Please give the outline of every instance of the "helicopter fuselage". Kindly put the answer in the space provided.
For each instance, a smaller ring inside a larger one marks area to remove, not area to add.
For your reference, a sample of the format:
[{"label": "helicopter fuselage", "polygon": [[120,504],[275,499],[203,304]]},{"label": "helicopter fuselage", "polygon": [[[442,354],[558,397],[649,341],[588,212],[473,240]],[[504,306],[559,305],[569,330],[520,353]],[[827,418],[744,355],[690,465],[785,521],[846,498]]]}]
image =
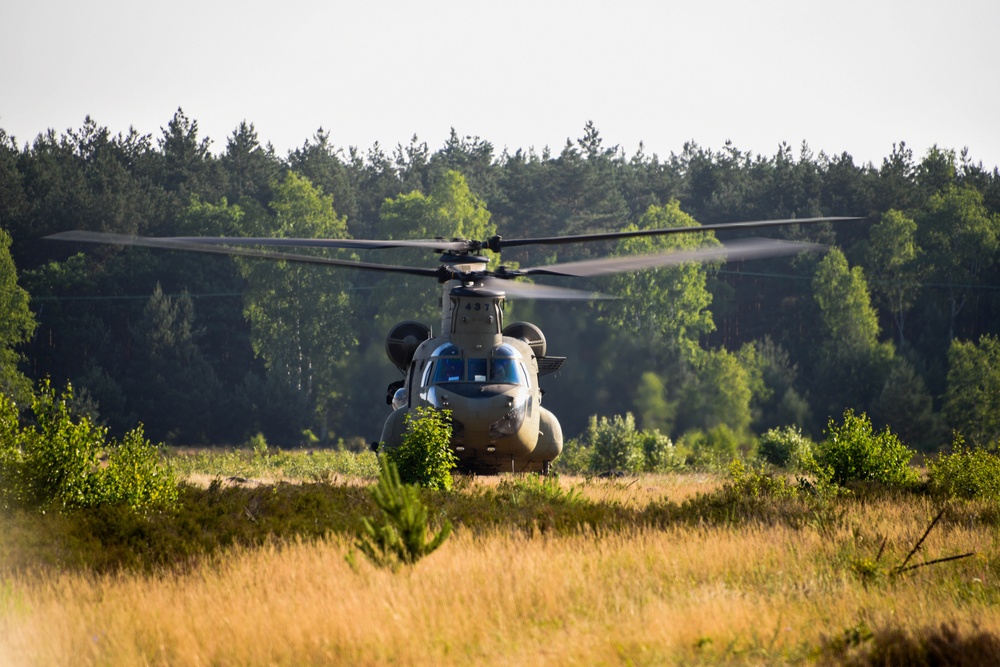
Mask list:
[{"label": "helicopter fuselage", "polygon": [[[404,438],[406,417],[422,406],[450,411],[452,427],[451,447],[458,457],[460,470],[480,473],[545,471],[562,450],[562,431],[556,416],[541,406],[542,392],[538,384],[540,359],[543,371],[557,368],[562,359],[545,357],[545,339],[535,325],[520,323],[503,328],[503,292],[475,284],[465,286],[458,281],[446,281],[442,295],[442,335],[432,336],[429,328],[410,322],[397,325],[387,340],[387,353],[406,378],[391,394],[392,410],[383,427],[381,442],[388,448],[398,447]],[[421,332],[425,332],[425,339],[416,344]]]}]

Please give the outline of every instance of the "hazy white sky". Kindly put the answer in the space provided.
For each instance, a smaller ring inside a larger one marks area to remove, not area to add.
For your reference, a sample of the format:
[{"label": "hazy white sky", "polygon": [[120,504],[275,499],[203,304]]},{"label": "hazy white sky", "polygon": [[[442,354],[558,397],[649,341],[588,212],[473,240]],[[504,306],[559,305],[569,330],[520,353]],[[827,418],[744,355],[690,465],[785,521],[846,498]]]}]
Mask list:
[{"label": "hazy white sky", "polygon": [[452,129],[491,141],[498,150],[548,146],[557,151],[592,119],[607,145],[619,145],[631,156],[644,141],[646,154],[680,152],[686,140],[717,150],[729,139],[739,148],[772,156],[782,140],[797,148],[805,140],[815,152],[850,153],[857,161],[879,164],[897,142],[906,141],[919,159],[932,144],[958,151],[968,146],[972,160],[990,169],[1000,165],[1000,3],[995,0],[841,0],[576,1],[519,0],[487,3],[469,0],[265,1],[180,0],[148,3],[121,0],[0,0],[0,127],[23,144],[47,129],[79,128],[87,114],[116,133],[133,127],[156,138],[180,106],[220,153],[240,120],[254,123],[262,142],[271,141],[282,156],[324,127],[337,146],[367,148],[377,141],[388,149],[416,135],[436,150]]}]

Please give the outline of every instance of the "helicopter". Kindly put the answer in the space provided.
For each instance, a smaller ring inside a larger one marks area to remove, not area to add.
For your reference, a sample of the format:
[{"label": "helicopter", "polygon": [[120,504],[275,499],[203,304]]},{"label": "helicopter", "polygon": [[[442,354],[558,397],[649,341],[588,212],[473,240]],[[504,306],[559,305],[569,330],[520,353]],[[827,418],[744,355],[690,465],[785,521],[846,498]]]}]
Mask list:
[{"label": "helicopter", "polygon": [[[386,355],[403,377],[388,385],[386,402],[390,407],[380,438],[372,447],[396,448],[403,443],[408,415],[414,415],[419,407],[450,411],[451,445],[461,471],[482,474],[505,472],[547,472],[564,447],[559,419],[542,405],[543,393],[538,378],[558,371],[567,359],[550,355],[542,329],[530,322],[504,323],[504,305],[507,297],[549,300],[592,300],[612,297],[591,291],[518,281],[535,276],[563,276],[583,278],[698,262],[736,261],[792,255],[827,248],[819,244],[775,239],[745,238],[690,250],[618,256],[524,268],[488,268],[488,253],[500,254],[505,248],[621,240],[626,238],[752,229],[856,220],[852,217],[817,217],[811,218],[753,221],[507,240],[498,234],[482,241],[469,239],[391,240],[236,237],[149,237],[77,230],[44,237],[52,240],[134,246],[289,261],[426,277],[441,283],[439,333],[420,321],[403,321],[392,327],[385,340]],[[391,248],[420,248],[440,254],[438,268],[394,265],[276,250],[273,247],[372,250]]]}]

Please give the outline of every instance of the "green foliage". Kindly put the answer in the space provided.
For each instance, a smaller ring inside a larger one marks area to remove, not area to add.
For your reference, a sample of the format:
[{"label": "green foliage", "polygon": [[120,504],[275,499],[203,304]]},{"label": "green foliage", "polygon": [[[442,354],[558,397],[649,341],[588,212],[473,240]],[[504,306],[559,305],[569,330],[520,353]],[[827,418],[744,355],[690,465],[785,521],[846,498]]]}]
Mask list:
[{"label": "green foliage", "polygon": [[674,421],[677,406],[666,399],[666,388],[661,378],[655,372],[647,371],[641,375],[639,385],[636,390],[634,402],[638,413],[641,426],[644,430],[661,430],[666,432],[670,431]]},{"label": "green foliage", "polygon": [[796,425],[786,427],[772,428],[762,434],[758,440],[758,455],[769,463],[782,468],[796,469],[801,467],[805,461],[810,459],[814,445],[810,439],[802,434],[801,430]]},{"label": "green foliage", "polygon": [[560,473],[573,474],[588,474],[592,472],[593,451],[581,438],[572,438],[564,442],[562,453],[553,463],[553,469]]},{"label": "green foliage", "polygon": [[[662,342],[671,352],[684,358],[691,358],[697,353],[699,337],[716,329],[709,308],[713,297],[706,287],[708,269],[704,263],[690,262],[681,265],[617,275],[607,280],[607,291],[621,298],[599,306],[603,317],[615,326],[639,333],[646,338],[654,338]],[[700,234],[678,234],[632,238],[620,241],[616,248],[616,254],[631,254],[661,252],[668,250],[690,250],[719,244],[711,231]],[[651,205],[628,230],[697,226],[698,222],[690,215],[682,211],[678,200],[672,199],[663,206]]]},{"label": "green foliage", "polygon": [[849,268],[847,260],[840,248],[832,248],[820,263],[813,281],[814,297],[821,310],[822,319],[829,336],[829,345],[835,348],[870,348],[876,344],[879,331],[877,315],[871,305],[867,284],[861,266]]},{"label": "green foliage", "polygon": [[995,501],[1000,500],[1000,453],[980,448],[967,448],[961,436],[956,435],[951,452],[942,454],[927,461],[929,484],[932,492],[949,497]]},{"label": "green foliage", "polygon": [[679,413],[683,416],[678,425],[685,430],[697,429],[714,430],[723,426],[742,437],[748,434],[752,418],[751,405],[754,384],[761,385],[759,374],[751,372],[734,353],[722,348],[717,350],[700,350],[693,354],[694,377],[684,387]]},{"label": "green foliage", "polygon": [[588,474],[608,472],[667,472],[682,469],[685,464],[684,456],[669,437],[656,430],[636,430],[634,416],[629,413],[623,417],[619,415],[611,418],[592,416],[588,430],[583,439],[571,439],[564,444],[563,452],[555,462],[556,470],[571,474]]},{"label": "green foliage", "polygon": [[437,549],[451,533],[452,527],[451,522],[445,521],[439,532],[429,538],[428,511],[421,499],[418,485],[401,483],[399,473],[394,462],[383,455],[380,459],[381,470],[377,486],[370,488],[371,497],[382,512],[381,526],[368,518],[363,519],[363,531],[355,546],[376,565],[395,569],[402,565],[411,565]]},{"label": "green foliage", "polygon": [[896,325],[900,344],[904,341],[906,315],[913,306],[920,289],[923,269],[919,260],[922,252],[916,241],[917,223],[899,211],[892,209],[883,214],[879,222],[870,229],[869,260],[868,264],[873,295],[891,314]]},{"label": "green foliage", "polygon": [[328,449],[306,450],[283,450],[269,447],[264,453],[260,449],[240,450],[201,450],[188,454],[174,454],[168,460],[179,477],[183,478],[197,475],[225,478],[262,478],[300,482],[330,481],[338,477],[355,477],[365,479],[375,479],[379,472],[377,457],[370,451],[356,452]]},{"label": "green foliage", "polygon": [[[32,404],[35,426],[20,427],[17,410],[10,398],[0,394],[0,473],[3,483],[0,493],[5,506],[63,510],[104,505],[123,505],[134,509],[171,506],[178,496],[173,472],[162,466],[156,448],[144,438],[141,427],[129,432],[121,442],[107,442],[107,429],[95,424],[87,416],[73,417],[70,409],[73,399],[72,389],[69,385],[59,398],[48,382],[44,381],[35,396]],[[106,465],[99,465],[102,455],[107,457]]]},{"label": "green foliage", "polygon": [[[932,150],[922,163],[902,144],[879,166],[803,151],[797,160],[787,145],[771,156],[751,154],[729,145],[718,151],[692,144],[665,158],[603,145],[594,125],[560,151],[515,149],[496,156],[489,141],[456,136],[436,152],[418,139],[387,152],[381,148],[339,150],[333,133],[321,132],[283,159],[262,146],[251,123],[240,123],[221,156],[213,155],[196,122],[178,111],[158,140],[132,132],[116,136],[88,118],[82,129],[47,133],[20,147],[5,135],[0,148],[0,218],[39,324],[33,337],[22,327],[13,345],[6,336],[22,308],[6,309],[9,281],[0,280],[0,369],[17,368],[10,355],[28,354],[31,372],[88,390],[115,435],[141,420],[153,440],[171,437],[189,444],[239,443],[257,431],[289,442],[308,427],[325,442],[369,431],[378,422],[380,406],[350,388],[386,384],[394,371],[371,342],[402,318],[426,319],[441,292],[431,280],[258,261],[149,251],[91,252],[60,262],[69,247],[35,241],[47,234],[74,229],[169,236],[228,235],[487,238],[497,232],[516,238],[716,222],[866,212],[875,224],[812,225],[782,230],[779,236],[836,245],[859,266],[824,266],[825,278],[812,282],[817,256],[745,264],[738,272],[695,264],[614,277],[606,284],[627,298],[590,307],[538,308],[530,317],[546,331],[553,352],[583,361],[562,371],[568,381],[545,398],[569,437],[586,431],[588,415],[633,412],[640,427],[672,435],[725,422],[743,437],[745,387],[750,389],[751,424],[759,431],[791,423],[818,430],[813,422],[852,407],[891,427],[905,442],[930,452],[948,437],[915,438],[933,430],[949,336],[977,338],[994,318],[995,299],[980,287],[996,273],[997,181],[989,172],[947,150]],[[503,260],[534,265],[596,258],[607,253],[682,249],[710,239],[708,233],[604,244],[509,249]],[[145,327],[141,295],[149,295],[160,280],[165,295],[189,292],[199,314],[194,327],[182,306],[171,328],[154,316]],[[742,383],[724,357],[711,370],[692,363],[698,349],[723,347],[737,354],[748,375]],[[912,369],[891,365],[892,349],[868,334],[894,320]],[[774,356],[752,359],[742,347],[771,335]],[[390,264],[426,262],[426,254],[399,249]],[[151,349],[161,331],[179,334],[171,346]],[[874,302],[864,303],[861,278],[866,276]],[[198,351],[204,364],[173,363]]]},{"label": "green foliage", "polygon": [[979,280],[979,276],[995,265],[994,255],[998,246],[998,214],[990,212],[985,203],[982,193],[968,186],[959,187],[951,186],[929,198],[926,209],[918,218],[918,238],[925,253],[928,274],[933,282],[943,286],[939,291],[947,305],[949,340],[954,339],[956,320],[968,301],[971,291]]},{"label": "green foliage", "polygon": [[811,421],[809,402],[799,393],[796,385],[798,378],[798,365],[793,363],[787,350],[772,339],[769,334],[761,338],[743,345],[737,355],[746,372],[752,394],[750,406],[754,426],[760,430],[789,424],[804,425]]},{"label": "green foliage", "polygon": [[795,497],[797,493],[796,489],[789,485],[785,477],[772,475],[748,469],[742,461],[735,459],[729,465],[730,484],[732,492],[740,496],[751,498],[771,497],[776,498],[788,498]]},{"label": "green foliage", "polygon": [[0,227],[0,392],[13,396],[19,400],[26,399],[30,394],[30,382],[18,371],[18,364],[23,357],[15,348],[31,338],[36,326],[36,321],[28,305],[29,297],[28,293],[18,285],[16,268],[10,253],[11,237],[4,229]]},{"label": "green foliage", "polygon": [[857,417],[849,408],[843,415],[843,423],[838,425],[831,418],[826,429],[826,439],[819,445],[816,461],[820,467],[828,468],[832,473],[832,481],[842,486],[855,482],[874,482],[892,486],[907,486],[916,482],[918,478],[916,471],[908,465],[914,454],[888,428],[876,434],[866,413]]},{"label": "green foliage", "polygon": [[734,431],[728,426],[723,423],[705,431],[694,429],[685,433],[682,438],[682,444],[691,451],[690,457],[693,464],[699,467],[714,469],[722,468],[740,456],[739,439]]},{"label": "green foliage", "polygon": [[416,484],[427,488],[448,490],[452,488],[453,482],[451,472],[457,464],[458,460],[450,445],[452,431],[450,420],[451,412],[447,410],[437,410],[427,407],[417,407],[414,412],[406,415],[403,440],[400,446],[386,451],[387,458],[397,466],[401,478],[408,484]]},{"label": "green foliage", "polygon": [[953,340],[948,351],[948,362],[947,389],[945,397],[944,412],[951,428],[960,433],[973,444],[979,446],[989,446],[1000,440],[1000,339],[991,335],[983,335],[977,343]]},{"label": "green foliage", "polygon": [[125,434],[121,442],[112,442],[108,449],[106,466],[98,476],[97,486],[99,490],[96,500],[98,504],[123,505],[136,510],[147,507],[171,507],[175,505],[178,495],[174,472],[162,463],[160,455],[155,446],[143,436],[142,426]]},{"label": "green foliage", "polygon": [[623,472],[641,472],[646,464],[641,435],[636,429],[634,417],[630,412],[623,417],[619,414],[611,418],[592,416],[585,437],[592,454],[591,468],[595,471],[604,472],[618,471]]},{"label": "green foliage", "polygon": [[[306,396],[315,409],[318,425],[324,434],[331,416],[340,405],[340,364],[355,342],[355,333],[351,326],[348,278],[341,272],[295,262],[262,262],[258,260],[240,258],[236,261],[246,282],[244,297],[244,315],[250,323],[250,339],[255,354],[263,358],[271,375],[282,379],[293,391]],[[345,238],[349,236],[345,219],[334,210],[332,197],[324,193],[303,176],[290,172],[274,186],[274,196],[267,211],[255,208],[242,217],[243,234],[255,236],[315,238]]]},{"label": "green foliage", "polygon": [[934,411],[933,398],[924,379],[909,360],[901,356],[896,356],[886,377],[881,391],[871,405],[872,418],[886,424],[904,441],[919,450],[927,452],[935,451],[947,441],[948,434],[941,414]]},{"label": "green foliage", "polygon": [[663,472],[676,471],[682,469],[686,463],[684,457],[669,437],[656,430],[642,430],[639,436],[644,457],[643,472]]}]

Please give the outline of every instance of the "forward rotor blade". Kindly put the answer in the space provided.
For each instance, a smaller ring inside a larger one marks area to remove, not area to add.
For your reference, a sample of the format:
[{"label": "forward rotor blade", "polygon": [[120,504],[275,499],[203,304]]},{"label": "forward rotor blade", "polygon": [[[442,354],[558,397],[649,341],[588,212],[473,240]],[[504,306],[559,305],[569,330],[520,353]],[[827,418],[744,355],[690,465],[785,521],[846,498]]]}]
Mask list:
[{"label": "forward rotor blade", "polygon": [[541,300],[584,300],[589,301],[593,300],[614,299],[615,297],[597,292],[514,281],[495,278],[487,278],[482,282],[485,286],[505,293],[508,297],[524,299]]},{"label": "forward rotor blade", "polygon": [[653,268],[672,266],[690,262],[733,261],[792,255],[807,251],[826,250],[826,245],[770,239],[739,239],[723,245],[690,250],[641,255],[629,255],[516,270],[519,275],[543,275],[589,277]]},{"label": "forward rotor blade", "polygon": [[719,223],[693,226],[612,232],[552,237],[543,237],[520,239],[501,239],[499,243],[501,248],[519,246],[564,244],[591,241],[614,240],[628,238],[698,232],[760,228],[858,220],[865,219],[858,217],[817,217],[811,218],[737,222],[731,223]]},{"label": "forward rotor blade", "polygon": [[[53,235],[45,238],[59,240],[117,244],[122,245],[145,245],[151,247],[167,247],[163,243],[183,243],[199,245],[217,245],[240,246],[244,245],[360,249],[413,248],[460,252],[468,250],[470,246],[469,242],[463,241],[428,240],[389,240],[343,239],[289,238],[261,237],[144,237],[83,231],[70,231]],[[122,239],[138,239],[143,242],[130,242]],[[145,241],[155,241],[158,245],[151,245]]]},{"label": "forward rotor blade", "polygon": [[439,270],[415,267],[387,265],[284,252],[268,251],[224,245],[196,243],[172,237],[144,237],[109,233],[78,231],[71,231],[43,237],[50,240],[68,241],[157,248],[162,249],[288,261],[301,263],[340,266],[364,270],[425,276],[438,278],[440,274]]}]

